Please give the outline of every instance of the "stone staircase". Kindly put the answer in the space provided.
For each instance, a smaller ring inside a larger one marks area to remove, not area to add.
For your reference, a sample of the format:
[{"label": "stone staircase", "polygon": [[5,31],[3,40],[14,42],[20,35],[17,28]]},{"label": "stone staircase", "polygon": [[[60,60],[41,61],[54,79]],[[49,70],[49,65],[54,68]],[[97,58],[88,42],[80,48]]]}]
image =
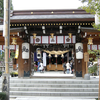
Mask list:
[{"label": "stone staircase", "polygon": [[[39,78],[37,79],[32,79],[34,78],[29,79],[25,79],[11,78],[10,81],[10,97],[23,97],[27,96],[25,97],[32,96],[47,96],[48,98],[48,96],[52,97],[50,96],[59,97],[65,97],[86,98],[97,98],[98,96],[98,89],[99,81],[97,80],[87,80],[71,79],[46,79],[48,78],[44,79]],[[1,82],[1,78],[0,81],[0,92],[1,90],[1,85],[2,87]]]}]

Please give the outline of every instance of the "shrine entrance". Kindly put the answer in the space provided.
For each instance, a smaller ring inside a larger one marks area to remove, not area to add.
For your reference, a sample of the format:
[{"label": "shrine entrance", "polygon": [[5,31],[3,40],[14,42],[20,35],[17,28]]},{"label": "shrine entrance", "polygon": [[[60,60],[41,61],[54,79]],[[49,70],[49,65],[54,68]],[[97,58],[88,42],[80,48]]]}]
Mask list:
[{"label": "shrine entrance", "polygon": [[[43,63],[43,65],[45,69],[45,71],[62,71],[64,70],[63,65],[63,63],[68,61],[70,64],[70,61],[73,61],[74,64],[74,55],[73,57],[74,51],[74,44],[49,44],[43,45],[39,44],[41,45],[35,45],[34,48],[35,46],[34,59],[34,68],[35,72],[39,71],[38,66],[39,68],[38,63],[40,61],[44,62]],[[36,50],[39,49],[40,51],[40,52]]]}]

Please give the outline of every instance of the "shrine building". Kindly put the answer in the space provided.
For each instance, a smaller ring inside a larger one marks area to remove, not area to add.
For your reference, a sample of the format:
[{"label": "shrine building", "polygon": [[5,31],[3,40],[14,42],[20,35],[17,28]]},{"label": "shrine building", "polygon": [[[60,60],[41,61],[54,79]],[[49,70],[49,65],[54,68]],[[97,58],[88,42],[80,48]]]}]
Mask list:
[{"label": "shrine building", "polygon": [[[100,41],[99,37],[100,32],[93,28],[93,24],[95,21],[95,16],[88,13],[84,10],[80,9],[68,9],[64,10],[28,10],[12,11],[10,14],[10,49],[18,50],[18,57],[15,57],[14,61],[16,62],[12,65],[16,68],[16,64],[18,64],[18,75],[19,79],[21,77],[30,76],[33,68],[35,71],[35,65],[37,65],[39,61],[42,61],[46,71],[63,71],[63,63],[69,61],[67,62],[73,61],[73,67],[75,74],[76,77],[83,77],[86,73],[86,63],[84,60],[84,53],[89,49],[100,49]],[[4,43],[3,30],[4,29],[0,28],[0,50],[4,50]],[[93,45],[89,44],[88,43],[88,38],[91,38],[89,37],[93,38]],[[3,20],[4,19],[0,18],[1,24],[3,24]],[[12,39],[14,43],[16,41],[17,44],[12,44]]]}]

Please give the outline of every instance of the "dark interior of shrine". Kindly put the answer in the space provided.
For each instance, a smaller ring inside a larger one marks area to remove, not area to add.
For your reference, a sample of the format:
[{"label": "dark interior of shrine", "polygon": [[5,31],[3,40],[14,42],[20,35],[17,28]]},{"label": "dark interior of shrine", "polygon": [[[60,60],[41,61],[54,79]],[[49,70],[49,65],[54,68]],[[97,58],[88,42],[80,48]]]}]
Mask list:
[{"label": "dark interior of shrine", "polygon": [[[67,59],[69,59],[69,61],[72,60],[72,49],[74,49],[74,44],[35,44],[34,48],[35,46],[35,51],[36,53],[36,49],[39,48],[41,49],[41,53],[43,58],[43,54],[44,50],[53,51],[53,50],[57,51],[61,50],[60,51],[70,50],[66,53],[64,53],[64,57],[62,59],[62,56],[61,55],[57,55],[57,57],[55,57],[55,54],[52,54],[50,58],[49,55],[49,53],[46,53],[47,63],[47,65],[51,62],[51,64],[56,64],[54,63],[61,64],[62,64],[62,62],[67,62]],[[50,60],[51,58],[51,61],[48,61]],[[67,54],[68,52],[68,56]],[[61,60],[63,59],[63,61]]]}]

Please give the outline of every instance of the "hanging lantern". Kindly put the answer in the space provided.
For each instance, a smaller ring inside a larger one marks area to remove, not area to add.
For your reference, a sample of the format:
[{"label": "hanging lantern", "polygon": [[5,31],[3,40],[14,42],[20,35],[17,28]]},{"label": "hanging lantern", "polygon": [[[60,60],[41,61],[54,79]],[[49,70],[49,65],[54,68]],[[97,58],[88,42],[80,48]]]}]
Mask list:
[{"label": "hanging lantern", "polygon": [[68,33],[70,39],[71,37],[72,39],[72,33]]},{"label": "hanging lantern", "polygon": [[37,38],[36,37],[36,33],[33,34],[33,39]]},{"label": "hanging lantern", "polygon": [[62,53],[61,57],[63,58],[64,56]]},{"label": "hanging lantern", "polygon": [[54,56],[57,58],[57,55]]},{"label": "hanging lantern", "polygon": [[93,43],[93,38],[89,37],[88,40],[88,45],[92,45]]},{"label": "hanging lantern", "polygon": [[51,35],[51,38],[54,38],[54,33],[49,34]]},{"label": "hanging lantern", "polygon": [[49,54],[49,57],[51,57],[51,54]]},{"label": "hanging lantern", "polygon": [[76,54],[76,59],[83,59],[83,44],[81,43],[77,43],[75,44]]},{"label": "hanging lantern", "polygon": [[36,49],[37,54],[37,58],[40,59],[41,59],[41,49],[39,48]]},{"label": "hanging lantern", "polygon": [[29,59],[29,43],[22,43],[22,59]]},{"label": "hanging lantern", "polygon": [[10,44],[17,45],[17,38],[13,37],[12,39],[12,43]]}]

